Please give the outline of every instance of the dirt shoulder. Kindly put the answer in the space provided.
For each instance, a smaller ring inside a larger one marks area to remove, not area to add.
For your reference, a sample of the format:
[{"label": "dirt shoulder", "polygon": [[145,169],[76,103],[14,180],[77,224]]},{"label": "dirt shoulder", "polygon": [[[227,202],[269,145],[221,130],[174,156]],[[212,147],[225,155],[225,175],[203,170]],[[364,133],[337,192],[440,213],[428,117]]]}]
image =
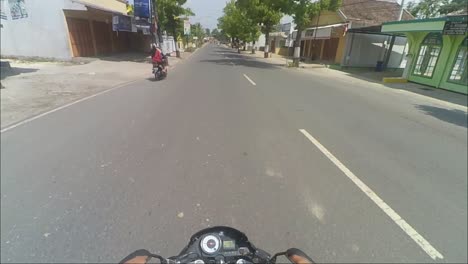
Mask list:
[{"label": "dirt shoulder", "polygon": [[[11,69],[2,68],[1,81],[2,85],[1,94],[1,127],[4,128],[20,121],[77,100],[128,82],[151,77],[151,66],[149,58],[141,54],[122,54],[117,56],[95,59],[81,59],[71,62],[57,62],[17,60],[9,60]],[[181,58],[169,57],[170,68],[188,57],[191,53],[183,53]]]}]

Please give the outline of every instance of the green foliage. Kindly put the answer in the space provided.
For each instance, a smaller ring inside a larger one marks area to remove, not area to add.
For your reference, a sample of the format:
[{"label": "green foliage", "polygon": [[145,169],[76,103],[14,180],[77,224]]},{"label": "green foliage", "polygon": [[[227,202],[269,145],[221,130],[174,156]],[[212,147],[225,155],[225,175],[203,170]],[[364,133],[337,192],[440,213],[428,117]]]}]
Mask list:
[{"label": "green foliage", "polygon": [[218,26],[227,36],[231,38],[235,38],[245,42],[249,42],[257,40],[260,34],[259,26],[252,18],[248,16],[246,10],[237,6],[235,0],[230,0],[232,1],[228,2],[223,10],[224,11],[224,15],[218,19]]},{"label": "green foliage", "polygon": [[182,17],[191,16],[195,14],[188,8],[183,7],[187,0],[153,0],[153,7],[157,5],[157,9],[159,24],[162,28],[164,30],[171,34],[176,38],[182,34],[183,30],[183,22]]},{"label": "green foliage", "polygon": [[438,0],[423,0],[417,3],[413,2],[408,3],[407,8],[412,15],[418,18],[428,18],[435,17],[439,15],[439,9],[442,3],[442,1]]},{"label": "green foliage", "polygon": [[282,3],[284,12],[292,16],[297,29],[302,30],[309,26],[311,22],[314,17],[318,16],[321,11],[335,11],[342,5],[342,0],[321,0],[313,2],[308,0],[278,0]]},{"label": "green foliage", "polygon": [[450,1],[445,1],[445,5],[444,3],[439,9],[439,13],[445,15],[451,13],[455,11],[462,11],[462,10],[466,11],[468,7],[468,3],[467,0],[452,0]]},{"label": "green foliage", "polygon": [[422,0],[419,2],[409,2],[406,8],[412,15],[418,18],[428,18],[437,17],[441,15],[445,15],[452,12],[456,11],[465,10],[467,9],[467,0]]},{"label": "green foliage", "polygon": [[247,17],[260,26],[262,32],[266,34],[270,32],[274,26],[278,24],[282,16],[281,9],[278,5],[276,0],[237,0],[238,7],[242,9],[245,13]]},{"label": "green foliage", "polygon": [[[196,23],[192,25],[191,24],[191,28],[190,39],[196,43],[197,43],[197,47],[203,40],[203,39],[206,35],[205,36],[206,31],[205,31],[200,23]],[[193,37],[197,37],[198,38],[195,42]]]}]

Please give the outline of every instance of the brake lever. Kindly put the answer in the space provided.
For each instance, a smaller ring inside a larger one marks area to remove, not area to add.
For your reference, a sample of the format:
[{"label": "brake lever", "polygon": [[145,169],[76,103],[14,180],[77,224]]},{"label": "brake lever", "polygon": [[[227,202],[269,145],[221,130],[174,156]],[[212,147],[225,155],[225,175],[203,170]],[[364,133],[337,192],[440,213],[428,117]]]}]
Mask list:
[{"label": "brake lever", "polygon": [[274,255],[269,259],[270,263],[275,264],[276,262],[277,257],[286,255],[287,252],[281,252],[277,253]]},{"label": "brake lever", "polygon": [[[193,252],[189,252],[189,253],[168,258],[166,263],[164,264],[173,264],[186,263],[190,263],[197,260],[199,255]],[[192,255],[196,255],[196,257],[189,257]]]},{"label": "brake lever", "polygon": [[167,264],[169,263],[168,259],[163,258],[162,256],[150,253],[149,256],[149,257],[154,258],[155,258],[159,259],[161,264]]}]

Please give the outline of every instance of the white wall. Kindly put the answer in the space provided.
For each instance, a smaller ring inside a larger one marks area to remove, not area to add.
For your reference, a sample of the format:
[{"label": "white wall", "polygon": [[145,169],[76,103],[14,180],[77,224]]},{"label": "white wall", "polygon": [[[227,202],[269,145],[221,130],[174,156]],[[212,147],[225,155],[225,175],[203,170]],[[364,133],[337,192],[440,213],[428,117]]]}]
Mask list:
[{"label": "white wall", "polygon": [[64,8],[71,9],[83,9],[84,5],[74,4],[69,0],[25,0],[25,4],[28,17],[12,20],[8,1],[5,1],[7,20],[2,19],[0,23],[4,26],[1,29],[1,56],[32,56],[65,59],[71,58],[71,52],[68,37],[68,31],[65,18],[63,11]]},{"label": "white wall", "polygon": [[265,45],[265,35],[263,34],[262,33],[257,41],[256,40],[255,47],[257,47],[257,49],[261,47],[264,47]]},{"label": "white wall", "polygon": [[[349,33],[347,36],[346,46],[342,64],[343,66],[360,67],[375,67],[378,60],[382,60],[385,52],[389,45],[391,36],[371,34]],[[392,53],[387,66],[389,68],[403,68],[406,63],[406,59],[405,56],[407,52],[407,40],[403,37],[397,37],[394,44]]]}]

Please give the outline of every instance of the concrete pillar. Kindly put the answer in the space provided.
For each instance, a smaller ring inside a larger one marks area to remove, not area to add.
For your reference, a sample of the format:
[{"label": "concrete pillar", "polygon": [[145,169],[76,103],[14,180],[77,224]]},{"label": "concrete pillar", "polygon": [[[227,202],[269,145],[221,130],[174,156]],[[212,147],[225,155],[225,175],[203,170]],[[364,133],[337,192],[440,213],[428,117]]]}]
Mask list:
[{"label": "concrete pillar", "polygon": [[92,21],[90,17],[88,15],[88,22],[90,27],[91,33],[92,41],[94,52],[94,56],[97,56],[98,54],[96,41],[95,37],[94,26]]}]

